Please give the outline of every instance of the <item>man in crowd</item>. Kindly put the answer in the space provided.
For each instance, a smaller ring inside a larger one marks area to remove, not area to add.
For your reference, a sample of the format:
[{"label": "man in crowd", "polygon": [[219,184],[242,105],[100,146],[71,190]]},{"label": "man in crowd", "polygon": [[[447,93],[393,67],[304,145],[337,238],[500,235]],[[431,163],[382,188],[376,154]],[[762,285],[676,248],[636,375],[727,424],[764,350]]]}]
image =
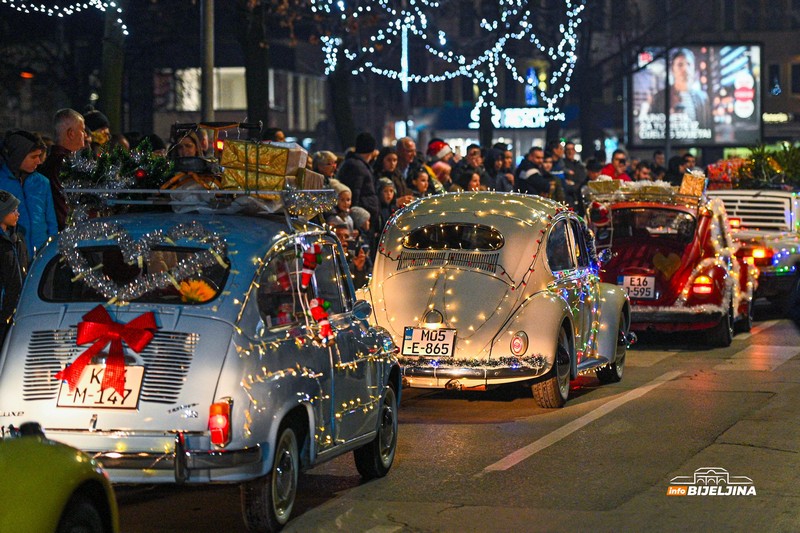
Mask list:
[{"label": "man in crowd", "polygon": [[627,164],[627,159],[625,151],[621,149],[616,149],[612,155],[612,162],[603,167],[601,173],[605,175],[609,176],[613,179],[617,179],[623,181],[631,181],[631,179],[625,172]]},{"label": "man in crowd", "polygon": [[79,150],[83,149],[87,139],[86,130],[83,116],[73,109],[65,108],[56,112],[54,119],[54,128],[55,132],[54,143],[47,157],[37,170],[49,179],[54,205],[57,224],[59,232],[65,228],[68,212],[66,197],[63,191],[63,186],[59,177],[66,158]]},{"label": "man in crowd", "polygon": [[641,160],[636,166],[634,172],[633,181],[639,181],[648,180],[648,181],[652,179],[652,172],[650,167],[648,163]]},{"label": "man in crowd", "polygon": [[375,180],[372,172],[371,163],[375,157],[376,140],[369,132],[361,132],[356,138],[353,152],[347,154],[337,174],[337,179],[352,190],[352,205],[362,207],[368,211],[372,220],[378,220],[380,213],[380,203],[375,188]]},{"label": "man in crowd", "polygon": [[551,189],[551,183],[544,177],[540,171],[544,158],[544,150],[538,146],[533,146],[517,168],[514,183],[514,191],[534,195],[546,195],[550,193]]}]

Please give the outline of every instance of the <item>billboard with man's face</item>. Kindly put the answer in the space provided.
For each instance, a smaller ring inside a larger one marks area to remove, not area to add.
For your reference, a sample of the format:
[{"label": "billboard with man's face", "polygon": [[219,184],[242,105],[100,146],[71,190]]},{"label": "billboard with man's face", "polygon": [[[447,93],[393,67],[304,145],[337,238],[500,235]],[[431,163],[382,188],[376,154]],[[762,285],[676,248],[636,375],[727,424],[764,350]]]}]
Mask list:
[{"label": "billboard with man's face", "polygon": [[639,55],[639,70],[632,75],[632,96],[630,100],[631,125],[628,132],[629,144],[636,146],[663,146],[668,127],[672,146],[737,146],[757,144],[761,136],[761,120],[760,47],[756,45],[712,45],[672,48],[665,54],[663,48],[649,48]]}]

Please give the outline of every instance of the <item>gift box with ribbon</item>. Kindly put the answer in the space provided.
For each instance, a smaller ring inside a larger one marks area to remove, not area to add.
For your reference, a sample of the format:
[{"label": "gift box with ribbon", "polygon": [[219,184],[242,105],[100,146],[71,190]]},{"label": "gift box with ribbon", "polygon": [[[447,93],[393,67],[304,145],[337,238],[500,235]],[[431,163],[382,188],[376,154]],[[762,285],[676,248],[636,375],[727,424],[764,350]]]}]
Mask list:
[{"label": "gift box with ribbon", "polygon": [[220,164],[227,169],[249,170],[255,172],[278,176],[295,175],[298,169],[305,167],[308,157],[307,152],[299,145],[295,143],[279,143],[275,142],[267,143],[249,141],[229,140],[224,143]]}]

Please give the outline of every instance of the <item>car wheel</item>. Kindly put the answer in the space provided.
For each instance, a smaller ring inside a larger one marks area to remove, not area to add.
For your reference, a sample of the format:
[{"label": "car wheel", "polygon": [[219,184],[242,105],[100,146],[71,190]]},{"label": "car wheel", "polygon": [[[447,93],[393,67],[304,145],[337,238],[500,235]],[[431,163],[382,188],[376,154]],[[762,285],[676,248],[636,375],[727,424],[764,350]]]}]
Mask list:
[{"label": "car wheel", "polygon": [[393,385],[389,384],[385,389],[379,413],[380,418],[378,432],[374,440],[354,451],[354,457],[357,470],[365,480],[377,478],[385,476],[392,466],[396,451],[398,419],[396,394]]},{"label": "car wheel", "polygon": [[292,427],[283,427],[280,431],[271,471],[267,476],[245,483],[241,487],[241,495],[243,519],[249,531],[279,531],[289,520],[296,497],[299,471],[299,448],[296,435]]},{"label": "car wheel", "polygon": [[604,384],[620,382],[623,376],[628,341],[627,337],[629,332],[628,320],[625,314],[621,313],[619,320],[618,338],[614,360],[606,365],[596,370],[596,375],[599,381]]},{"label": "car wheel", "polygon": [[92,500],[87,496],[80,494],[75,494],[70,499],[64,509],[60,518],[56,532],[59,533],[102,533],[105,531],[101,514]]},{"label": "car wheel", "polygon": [[570,380],[570,368],[571,364],[570,355],[570,346],[566,331],[562,328],[559,334],[558,344],[555,359],[555,363],[550,371],[547,375],[545,380],[536,382],[532,386],[532,390],[534,398],[539,406],[545,408],[555,408],[562,407],[565,403],[568,397]]},{"label": "car wheel", "polygon": [[734,323],[735,332],[740,332],[745,333],[751,331],[753,324],[753,303],[751,299],[747,304],[746,311],[742,317]]},{"label": "car wheel", "polygon": [[732,303],[729,305],[728,312],[721,318],[719,323],[710,330],[708,340],[710,345],[716,347],[728,347],[732,342],[734,331],[734,315]]}]

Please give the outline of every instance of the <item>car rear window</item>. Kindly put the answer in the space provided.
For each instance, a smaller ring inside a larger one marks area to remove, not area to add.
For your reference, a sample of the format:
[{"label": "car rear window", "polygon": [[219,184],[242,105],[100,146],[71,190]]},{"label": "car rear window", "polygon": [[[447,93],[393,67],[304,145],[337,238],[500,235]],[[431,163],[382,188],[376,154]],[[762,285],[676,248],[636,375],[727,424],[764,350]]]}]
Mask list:
[{"label": "car rear window", "polygon": [[504,239],[498,230],[484,225],[445,223],[420,227],[412,231],[403,238],[403,248],[419,250],[466,250],[491,251],[500,249],[504,244]]},{"label": "car rear window", "polygon": [[[188,247],[155,247],[148,252],[141,263],[126,264],[119,246],[100,246],[79,248],[87,267],[107,276],[107,281],[119,286],[135,286],[140,295],[127,301],[146,303],[165,303],[183,305],[199,305],[212,301],[219,295],[225,285],[229,272],[229,261],[223,261],[226,266],[216,262],[194,274],[176,279],[173,275],[182,272],[181,262],[204,250]],[[110,299],[99,290],[91,286],[79,273],[75,273],[59,253],[48,263],[38,286],[41,300],[52,302],[104,302]],[[166,272],[169,283],[162,283]]]},{"label": "car rear window", "polygon": [[683,245],[690,243],[694,238],[696,226],[696,218],[691,214],[679,210],[651,208],[614,209],[612,216],[613,238],[615,242],[627,239],[643,238],[647,239],[654,238],[671,241]]}]

